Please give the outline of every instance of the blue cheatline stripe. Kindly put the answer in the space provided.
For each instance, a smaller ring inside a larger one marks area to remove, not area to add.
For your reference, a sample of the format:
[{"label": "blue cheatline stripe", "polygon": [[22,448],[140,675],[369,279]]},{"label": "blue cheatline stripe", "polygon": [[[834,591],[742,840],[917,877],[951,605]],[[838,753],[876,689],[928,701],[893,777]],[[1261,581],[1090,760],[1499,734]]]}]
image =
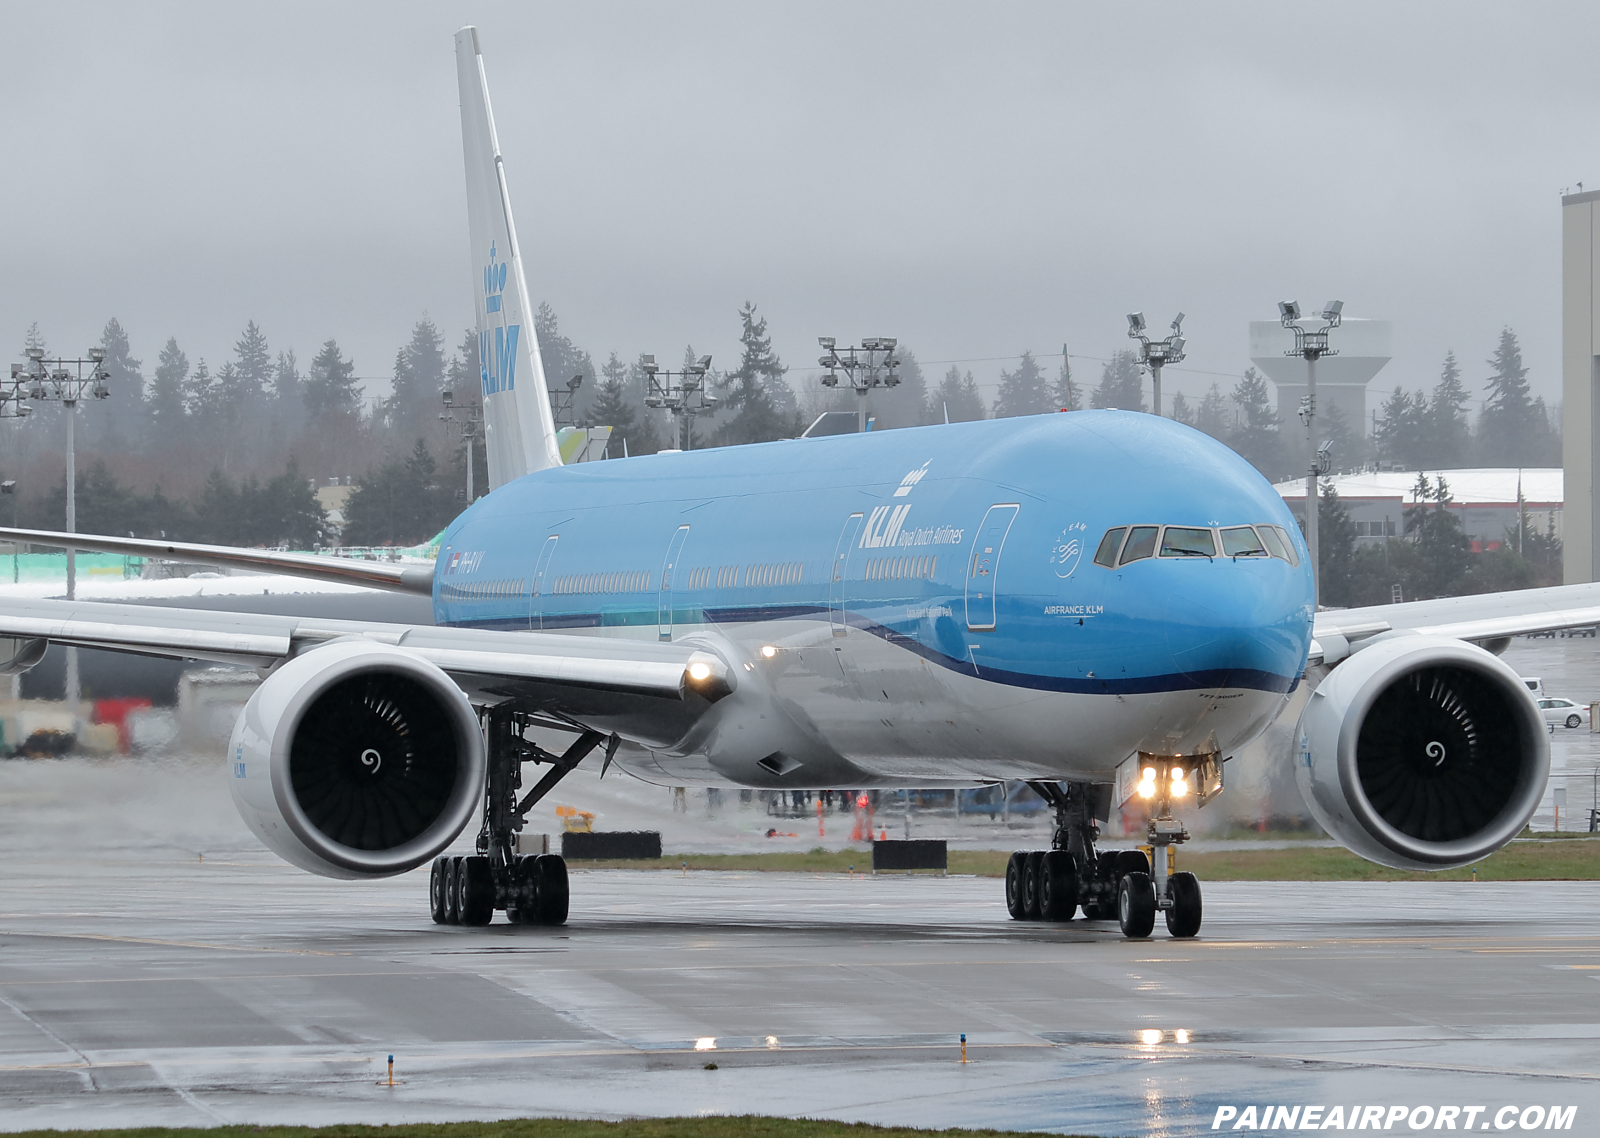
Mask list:
[{"label": "blue cheatline stripe", "polygon": [[[952,657],[904,633],[847,610],[845,618],[850,627],[879,637],[949,670],[989,682],[1026,689],[1071,694],[1110,695],[1149,694],[1178,691],[1225,689],[1248,689],[1287,695],[1297,687],[1299,676],[1288,676],[1257,669],[1215,669],[1126,678],[1066,677],[1013,671]],[[830,610],[826,606],[789,605],[768,607],[705,609],[703,614],[711,624],[739,624],[826,616]],[[543,618],[543,630],[600,627],[603,621],[599,613],[550,614]],[[447,627],[527,629],[527,617],[445,622]]]}]

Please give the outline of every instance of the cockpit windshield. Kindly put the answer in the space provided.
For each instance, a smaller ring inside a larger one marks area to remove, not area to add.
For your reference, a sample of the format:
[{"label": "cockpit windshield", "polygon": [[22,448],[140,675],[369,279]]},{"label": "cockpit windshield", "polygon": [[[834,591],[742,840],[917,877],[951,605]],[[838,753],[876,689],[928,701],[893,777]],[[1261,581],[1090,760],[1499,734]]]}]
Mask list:
[{"label": "cockpit windshield", "polygon": [[1271,555],[1254,528],[1249,526],[1228,527],[1220,532],[1224,555],[1234,557],[1265,557]]},{"label": "cockpit windshield", "polygon": [[1231,526],[1215,529],[1209,527],[1142,525],[1113,527],[1105,532],[1096,550],[1093,562],[1107,568],[1116,568],[1132,562],[1157,556],[1168,558],[1216,557],[1220,555],[1236,561],[1242,558],[1274,558],[1299,566],[1299,558],[1292,540],[1282,527],[1266,524]]},{"label": "cockpit windshield", "polygon": [[1215,534],[1209,529],[1169,526],[1165,530],[1162,542],[1160,556],[1165,557],[1194,556],[1214,557],[1216,553]]}]

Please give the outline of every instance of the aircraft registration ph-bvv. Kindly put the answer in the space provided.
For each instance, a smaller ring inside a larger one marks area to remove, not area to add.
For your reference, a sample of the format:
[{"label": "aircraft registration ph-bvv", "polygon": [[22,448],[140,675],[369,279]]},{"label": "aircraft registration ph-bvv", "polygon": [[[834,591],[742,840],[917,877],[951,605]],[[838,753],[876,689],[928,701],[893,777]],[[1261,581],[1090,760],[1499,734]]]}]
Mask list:
[{"label": "aircraft registration ph-bvv", "polygon": [[[1282,716],[1298,723],[1291,761],[1309,808],[1328,832],[1362,856],[1403,869],[1459,867],[1493,852],[1525,827],[1548,781],[1548,738],[1532,695],[1497,655],[1513,634],[1600,622],[1600,591],[1589,585],[1318,613],[1300,531],[1279,495],[1240,457],[1201,433],[1153,415],[1093,410],[561,466],[477,35],[470,27],[456,37],[491,492],[452,523],[433,571],[299,554],[5,529],[15,540],[269,570],[431,594],[437,625],[422,627],[57,601],[0,603],[11,671],[33,666],[51,642],[250,664],[267,672],[230,739],[231,784],[243,819],[268,847],[305,870],[347,879],[397,874],[434,859],[430,902],[435,921],[485,925],[501,909],[515,922],[563,923],[569,914],[566,866],[558,855],[519,856],[515,840],[530,807],[591,754],[659,784],[776,788],[947,787],[1026,779],[1056,810],[1052,849],[1013,855],[1006,879],[1006,903],[1016,919],[1112,918],[1131,936],[1148,935],[1159,911],[1175,936],[1194,936],[1202,917],[1194,875],[1169,871],[1169,847],[1187,836],[1170,805],[1221,794],[1224,763]],[[1130,800],[1150,807],[1145,851],[1097,849],[1100,822]],[[482,816],[477,856],[438,857],[470,821]],[[542,748],[529,733],[555,727],[574,736],[561,754]],[[524,794],[523,766],[544,772]]]}]

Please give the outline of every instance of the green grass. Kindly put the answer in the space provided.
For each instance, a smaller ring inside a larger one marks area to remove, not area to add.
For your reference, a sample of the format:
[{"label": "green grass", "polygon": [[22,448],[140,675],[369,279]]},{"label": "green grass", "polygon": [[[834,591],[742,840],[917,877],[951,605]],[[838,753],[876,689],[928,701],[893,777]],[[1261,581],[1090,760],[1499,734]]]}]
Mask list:
[{"label": "green grass", "polygon": [[[1193,852],[1179,848],[1178,867],[1195,873],[1204,881],[1335,880],[1472,880],[1472,868],[1432,873],[1404,872],[1370,863],[1345,850],[1327,847],[1281,849]],[[1476,864],[1477,881],[1533,880],[1600,880],[1600,840],[1589,834],[1556,834],[1532,834],[1528,837],[1560,841],[1518,841]],[[816,849],[809,852],[717,855],[679,854],[656,860],[572,861],[572,868],[614,868],[680,871],[685,862],[689,870],[771,872],[848,873],[852,863],[857,873],[871,873],[871,853],[866,850],[827,851]],[[1002,878],[1010,851],[951,850],[948,857],[950,873]]]},{"label": "green grass", "polygon": [[759,1116],[664,1118],[616,1122],[557,1119],[527,1119],[506,1121],[384,1126],[343,1125],[317,1128],[290,1126],[229,1126],[205,1129],[148,1127],[136,1129],[22,1132],[16,1138],[48,1138],[66,1133],[97,1138],[262,1138],[940,1138],[984,1138],[1014,1133],[991,1130],[918,1130],[824,1121],[784,1119]]}]

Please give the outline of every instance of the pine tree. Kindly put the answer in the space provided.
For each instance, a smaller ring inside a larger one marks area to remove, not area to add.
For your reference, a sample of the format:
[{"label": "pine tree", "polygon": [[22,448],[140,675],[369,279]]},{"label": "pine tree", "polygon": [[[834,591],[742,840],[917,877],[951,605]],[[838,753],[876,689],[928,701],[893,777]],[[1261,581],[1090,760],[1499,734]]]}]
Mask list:
[{"label": "pine tree", "polygon": [[1331,480],[1321,482],[1318,506],[1318,555],[1320,596],[1316,599],[1319,604],[1345,606],[1355,603],[1351,597],[1352,573],[1355,544],[1354,526]]},{"label": "pine tree", "polygon": [[1241,416],[1236,427],[1226,439],[1230,446],[1269,479],[1277,479],[1291,465],[1285,462],[1285,450],[1280,429],[1280,421],[1274,409],[1265,379],[1253,368],[1248,368],[1231,393],[1233,402],[1240,408]]},{"label": "pine tree", "polygon": [[975,421],[987,418],[987,410],[971,372],[963,373],[953,364],[931,396],[930,416],[934,422],[960,422]]},{"label": "pine tree", "polygon": [[781,405],[780,389],[788,393],[788,402],[793,403],[793,395],[783,377],[787,369],[773,352],[765,318],[757,318],[755,305],[747,301],[740,312],[742,354],[738,368],[717,380],[723,408],[734,413],[734,418],[724,423],[713,435],[714,445],[733,445],[774,440],[798,434],[793,415],[786,415]]},{"label": "pine tree", "polygon": [[1142,371],[1133,352],[1128,350],[1117,351],[1112,358],[1103,365],[1100,382],[1091,397],[1091,406],[1095,408],[1111,408],[1143,412],[1146,408],[1142,396]]},{"label": "pine tree", "polygon": [[247,414],[254,414],[264,403],[274,380],[272,356],[265,337],[254,321],[250,319],[240,341],[235,344],[236,366],[233,390],[228,397]]},{"label": "pine tree", "polygon": [[446,384],[447,368],[443,337],[426,315],[415,324],[409,343],[397,352],[391,394],[384,404],[383,411],[390,428],[404,437],[414,437],[431,429],[437,418],[440,393]]},{"label": "pine tree", "polygon": [[[141,369],[141,360],[131,357],[131,346],[128,336],[118,321],[114,317],[107,322],[99,344],[106,353],[103,367],[111,374],[108,383],[115,398],[131,409],[141,409],[145,396],[145,383]],[[130,423],[139,417],[137,411],[130,410],[125,417]]]},{"label": "pine tree", "polygon": [[1170,417],[1175,421],[1192,427],[1196,425],[1197,416],[1194,408],[1190,406],[1186,398],[1182,392],[1174,392],[1171,400]]},{"label": "pine tree", "polygon": [[1419,593],[1414,599],[1456,595],[1460,581],[1468,566],[1470,542],[1462,530],[1460,518],[1448,506],[1452,498],[1446,480],[1439,476],[1431,486],[1424,474],[1419,473],[1413,490],[1414,504],[1405,509],[1405,528],[1417,551],[1420,575],[1415,585]]},{"label": "pine tree", "polygon": [[1451,469],[1466,465],[1471,439],[1466,410],[1471,398],[1461,380],[1461,373],[1453,351],[1448,351],[1444,361],[1439,382],[1434,387],[1427,411],[1424,452],[1425,466],[1435,469]]},{"label": "pine tree", "polygon": [[569,338],[559,332],[556,314],[547,303],[541,303],[536,312],[534,322],[547,388],[553,391],[566,391],[568,380],[581,375],[582,381],[572,405],[574,422],[581,423],[589,421],[588,404],[595,386],[594,382],[595,370],[589,354],[576,346]]},{"label": "pine tree", "polygon": [[[1318,412],[1318,424],[1319,444],[1328,448],[1334,469],[1348,469],[1359,465],[1364,459],[1364,441],[1358,433],[1352,430],[1342,410],[1331,399]],[[1285,452],[1290,444],[1286,437],[1283,441]]]},{"label": "pine tree", "polygon": [[188,417],[204,433],[214,433],[219,415],[218,394],[216,381],[209,371],[205,359],[200,358],[186,386],[186,409]]},{"label": "pine tree", "polygon": [[469,327],[464,332],[462,341],[448,365],[447,377],[454,398],[466,403],[481,396],[481,381],[479,361],[479,339],[476,329]]},{"label": "pine tree", "polygon": [[343,543],[358,545],[413,544],[431,538],[447,525],[458,509],[453,492],[441,484],[436,464],[423,439],[418,439],[410,455],[402,459],[391,459],[372,469],[358,479],[356,488],[347,501]]},{"label": "pine tree", "polygon": [[1379,457],[1401,469],[1422,470],[1427,462],[1429,433],[1429,408],[1421,392],[1410,394],[1397,386],[1382,407],[1382,416],[1375,427],[1374,444]]},{"label": "pine tree", "polygon": [[896,371],[897,385],[892,387],[882,386],[875,388],[866,396],[868,413],[875,418],[874,430],[880,430],[921,425],[928,421],[926,380],[913,351],[902,344],[894,352],[899,361]]},{"label": "pine tree", "polygon": [[1002,371],[994,411],[995,418],[1048,413],[1057,409],[1050,384],[1045,373],[1029,351],[1024,351],[1014,372]]},{"label": "pine tree", "polygon": [[613,458],[653,453],[660,447],[651,423],[640,420],[639,408],[632,393],[628,368],[613,351],[601,371],[601,381],[591,407],[591,414],[596,425],[611,425],[612,431],[609,442],[608,455]]},{"label": "pine tree", "polygon": [[187,358],[174,337],[170,337],[159,356],[158,365],[150,385],[147,408],[149,420],[148,444],[155,451],[169,451],[179,445],[184,433],[187,412],[189,365]]},{"label": "pine tree", "polygon": [[354,378],[354,362],[345,359],[335,339],[328,339],[309,366],[308,374],[302,385],[303,396],[307,411],[312,420],[358,419],[360,414],[362,390]]},{"label": "pine tree", "polygon": [[1535,406],[1526,377],[1528,370],[1524,365],[1515,333],[1508,327],[1502,330],[1497,348],[1488,363],[1493,372],[1486,382],[1487,398],[1479,419],[1478,436],[1481,459],[1487,466],[1506,466],[1533,465],[1542,451],[1549,424],[1541,408]]},{"label": "pine tree", "polygon": [[1234,420],[1226,398],[1221,392],[1219,384],[1214,382],[1197,408],[1194,427],[1221,441],[1226,441],[1232,433],[1234,426]]}]

